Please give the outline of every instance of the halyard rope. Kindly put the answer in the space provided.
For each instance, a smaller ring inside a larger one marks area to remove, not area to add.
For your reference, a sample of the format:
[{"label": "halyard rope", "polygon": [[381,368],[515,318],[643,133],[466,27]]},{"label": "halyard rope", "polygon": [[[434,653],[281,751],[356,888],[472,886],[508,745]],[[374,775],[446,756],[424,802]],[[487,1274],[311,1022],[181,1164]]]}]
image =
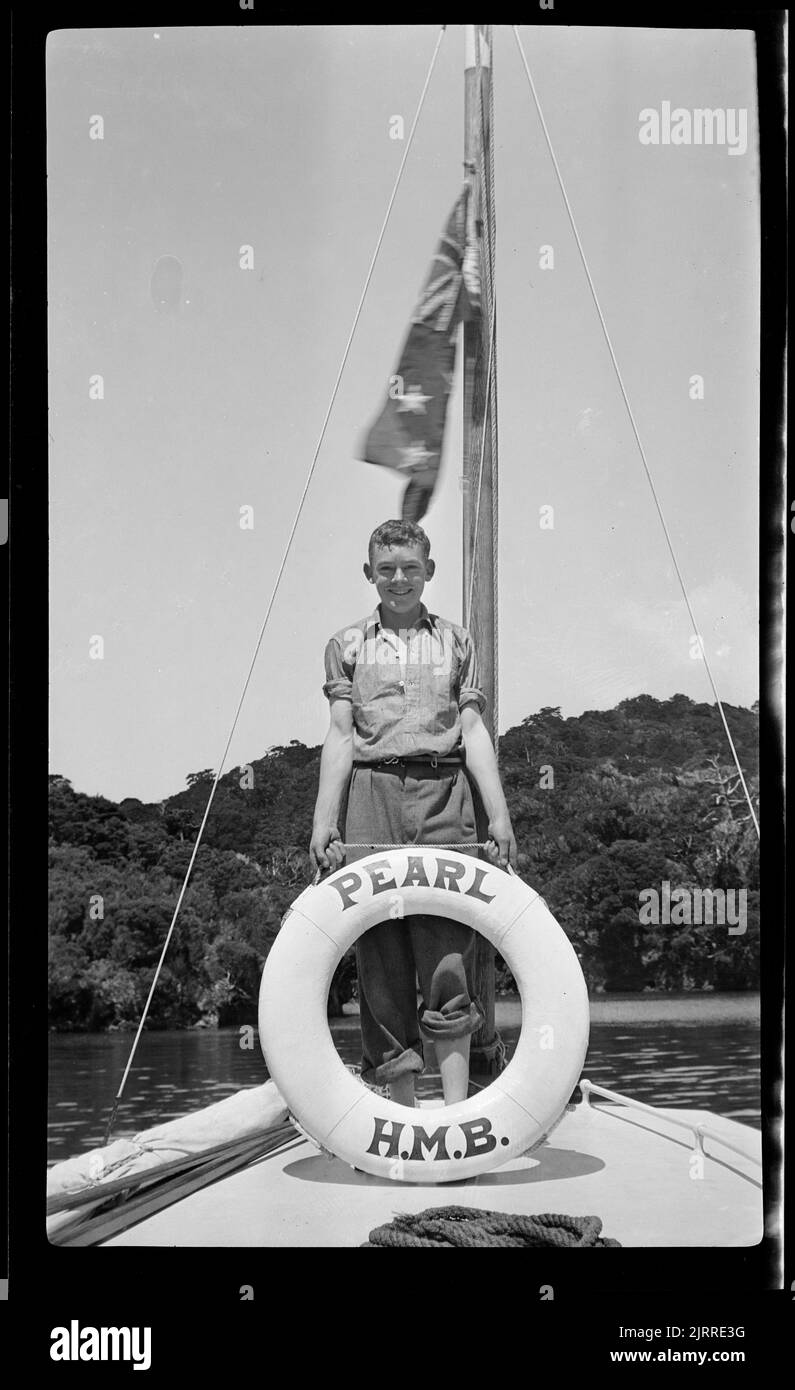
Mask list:
[{"label": "halyard rope", "polygon": [[757,835],[761,836],[758,821],[708,659],[704,645],[699,636],[699,630],[647,459],[594,284],[552,144],[527,61],[517,25],[512,27],[547,146],[598,316],[646,475],[695,635],[699,640],[700,653],[712,689]]},{"label": "halyard rope", "polygon": [[298,524],[308,492],[368,289],[411,147],[446,27],[442,26],[433,52],[392,192],[373,253],[309,469],[285,547],[221,759],[216,772],[188,866],[129,1056],[105,1131],[104,1142],[108,1143],[121,1099],[191,875],[218,785],[235,731]]}]

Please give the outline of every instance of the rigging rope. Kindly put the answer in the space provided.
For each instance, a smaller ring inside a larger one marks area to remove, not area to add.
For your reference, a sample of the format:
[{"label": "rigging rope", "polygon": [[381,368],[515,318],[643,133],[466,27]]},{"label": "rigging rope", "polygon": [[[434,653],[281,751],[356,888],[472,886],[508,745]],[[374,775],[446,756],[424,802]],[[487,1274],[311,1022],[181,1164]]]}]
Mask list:
[{"label": "rigging rope", "polygon": [[692,624],[694,633],[698,637],[700,652],[716,702],[758,838],[760,831],[753,804],[707,656],[704,644],[699,635],[699,630],[647,459],[594,284],[556,157],[528,64],[517,25],[511,25],[525,70],[533,101],[535,105],[585,273],[643,465],[663,530],[671,558]]},{"label": "rigging rope", "polygon": [[233,737],[280,584],[309,489],[369,286],[417,127],[446,27],[442,25],[430,62],[402,158],[356,310],[311,462],[288,537],[221,759],[216,772],[191,856],[144,1008],[105,1132],[105,1144],[108,1143],[121,1099],[178,917]]}]

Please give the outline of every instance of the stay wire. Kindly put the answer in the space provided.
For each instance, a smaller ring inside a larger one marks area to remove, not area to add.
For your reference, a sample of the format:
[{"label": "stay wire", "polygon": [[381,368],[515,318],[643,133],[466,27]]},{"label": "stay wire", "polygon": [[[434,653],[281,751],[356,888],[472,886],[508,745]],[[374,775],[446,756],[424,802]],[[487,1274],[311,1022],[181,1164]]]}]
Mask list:
[{"label": "stay wire", "polygon": [[676,574],[699,646],[700,653],[717,706],[758,838],[760,834],[759,824],[721,701],[680,567],[627,393],[600,303],[596,291],[543,113],[529,68],[517,25],[511,25],[525,70],[530,89],[580,256],[633,432]]},{"label": "stay wire", "polygon": [[288,537],[221,759],[216,772],[191,856],[144,1008],[105,1131],[104,1144],[108,1143],[130,1071],[193,869],[219,782],[248,689],[309,489],[369,286],[401,181],[446,28],[442,26],[435,45],[404,151],[353,320],[315,449]]}]

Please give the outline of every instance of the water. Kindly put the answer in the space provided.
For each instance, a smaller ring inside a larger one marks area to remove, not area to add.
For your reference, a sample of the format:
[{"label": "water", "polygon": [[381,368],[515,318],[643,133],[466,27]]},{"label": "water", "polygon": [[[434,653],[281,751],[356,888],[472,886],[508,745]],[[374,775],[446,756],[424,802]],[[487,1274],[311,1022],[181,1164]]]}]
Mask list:
[{"label": "water", "polygon": [[[707,1109],[760,1128],[759,1061],[759,997],[753,994],[728,995],[614,996],[592,999],[590,1044],[583,1075],[594,1082],[653,1105]],[[268,1078],[255,1034],[252,1048],[242,1048],[239,1029],[146,1032],[142,1038],[113,1133],[116,1139],[210,1104],[242,1088],[259,1085]],[[50,1043],[48,1161],[52,1163],[102,1144],[105,1124],[132,1044],[132,1034],[51,1034]],[[351,1016],[333,1020],[330,1031],[345,1063],[359,1063],[358,1018]],[[521,1010],[518,998],[497,1000],[497,1024],[511,1056],[520,1032]]]}]

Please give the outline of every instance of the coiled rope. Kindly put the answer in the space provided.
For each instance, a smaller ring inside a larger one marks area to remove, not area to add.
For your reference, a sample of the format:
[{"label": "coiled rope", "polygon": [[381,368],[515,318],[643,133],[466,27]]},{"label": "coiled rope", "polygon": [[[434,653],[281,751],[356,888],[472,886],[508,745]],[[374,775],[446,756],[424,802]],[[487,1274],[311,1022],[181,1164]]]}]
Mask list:
[{"label": "coiled rope", "polygon": [[526,1216],[459,1206],[430,1208],[420,1213],[398,1215],[392,1222],[374,1229],[361,1247],[522,1247],[593,1248],[620,1247],[619,1241],[601,1235],[602,1223],[599,1217],[548,1213]]}]

